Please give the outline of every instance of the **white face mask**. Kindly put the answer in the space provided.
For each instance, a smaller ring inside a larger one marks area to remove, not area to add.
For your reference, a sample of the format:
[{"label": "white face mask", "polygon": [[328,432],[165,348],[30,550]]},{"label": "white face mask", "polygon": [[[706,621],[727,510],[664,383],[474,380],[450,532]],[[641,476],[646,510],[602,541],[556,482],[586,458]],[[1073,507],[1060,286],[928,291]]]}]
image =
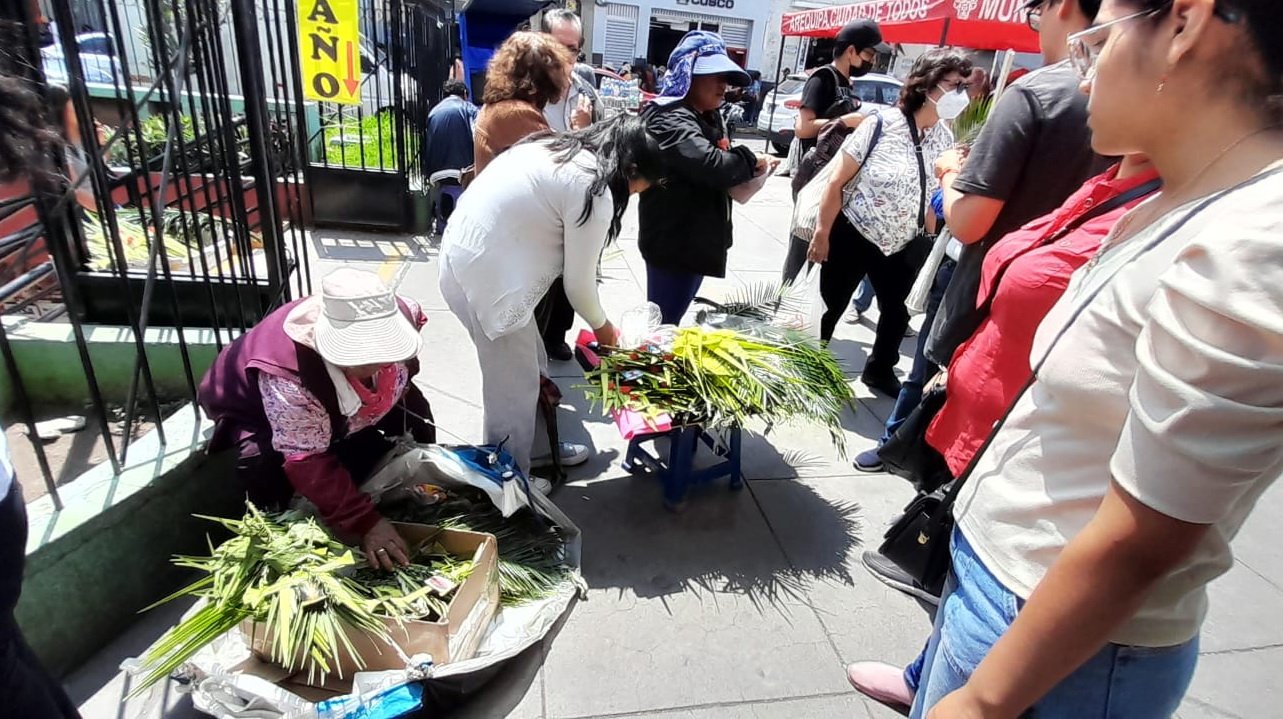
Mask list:
[{"label": "white face mask", "polygon": [[944,93],[939,99],[934,101],[938,115],[941,119],[951,121],[960,115],[970,103],[970,98],[966,88],[959,88],[954,91]]}]

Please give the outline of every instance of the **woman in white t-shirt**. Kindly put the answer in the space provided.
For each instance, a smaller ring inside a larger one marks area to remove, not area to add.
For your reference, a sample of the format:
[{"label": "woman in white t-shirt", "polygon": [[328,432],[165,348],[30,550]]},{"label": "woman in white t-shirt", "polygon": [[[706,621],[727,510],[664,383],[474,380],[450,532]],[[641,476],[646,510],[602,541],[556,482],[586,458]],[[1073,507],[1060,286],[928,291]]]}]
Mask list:
[{"label": "woman in white t-shirt", "polygon": [[922,256],[922,248],[911,246],[927,219],[929,197],[937,185],[932,168],[937,157],[954,145],[954,136],[943,120],[953,120],[969,102],[966,79],[973,68],[969,57],[960,50],[934,48],[915,61],[896,108],[867,117],[846,140],[832,162],[840,164],[832,170],[808,254],[811,262],[822,262],[821,293],[827,309],[821,321],[820,338],[829,341],[842,314],[866,274],[874,288],[881,311],[875,341],[861,378],[863,383],[893,398],[899,395],[900,384],[894,373],[909,316],[904,304],[918,271],[914,258]]},{"label": "woman in white t-shirt", "polygon": [[[531,470],[541,372],[547,361],[532,310],[556,278],[563,277],[566,296],[576,312],[591,326],[601,344],[614,345],[617,333],[601,306],[597,291],[597,265],[604,244],[618,235],[621,219],[632,194],[643,191],[663,176],[659,150],[639,119],[623,116],[573,133],[536,135],[498,155],[462,196],[443,234],[438,280],[446,303],[467,329],[477,349],[482,375],[484,444],[504,444],[524,473]],[[563,461],[587,457],[582,447],[563,447]]]},{"label": "woman in white t-shirt", "polygon": [[[1275,34],[1283,22],[1283,4],[1275,0],[1104,0],[1094,27],[1069,37],[1071,58],[1089,92],[1093,146],[1102,155],[1142,153],[1150,157],[1165,182],[1164,192],[1125,215],[1041,324],[1030,357],[1037,379],[1015,404],[957,498],[952,577],[939,610],[913,715],[933,717],[1016,717],[1030,708],[1037,718],[1169,717],[1177,710],[1194,672],[1209,583],[1234,563],[1229,544],[1283,466],[1283,108],[1283,48]],[[1277,714],[1277,707],[1257,701],[1249,716]]]}]

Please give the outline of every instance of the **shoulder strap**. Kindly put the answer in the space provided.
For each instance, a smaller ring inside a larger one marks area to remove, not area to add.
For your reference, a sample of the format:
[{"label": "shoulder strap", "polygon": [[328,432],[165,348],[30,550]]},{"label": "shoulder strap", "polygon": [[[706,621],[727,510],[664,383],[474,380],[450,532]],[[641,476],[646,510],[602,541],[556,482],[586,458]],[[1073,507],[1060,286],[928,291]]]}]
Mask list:
[{"label": "shoulder strap", "polygon": [[[1041,243],[1030,247],[1010,260],[1000,269],[993,282],[995,287],[999,284],[1012,262],[1027,253],[1061,239],[1091,220],[1104,215],[1135,200],[1142,198],[1161,188],[1163,182],[1158,177],[1096,205],[1071,220],[1063,227],[1050,235]],[[988,315],[991,310],[994,294],[991,290],[981,306],[977,308],[977,316],[982,319]]]},{"label": "shoulder strap", "polygon": [[883,129],[883,119],[880,113],[874,113],[872,118],[875,123],[870,142],[863,159],[861,163],[861,170],[871,156],[882,135]]},{"label": "shoulder strap", "polygon": [[1209,196],[1153,238],[1128,262],[1116,267],[1106,280],[1100,283],[1084,301],[1080,302],[1068,319],[1048,345],[1047,349],[1032,370],[1021,389],[1015,396],[1003,416],[994,426],[982,444],[972,456],[966,468],[954,482],[940,506],[942,511],[950,511],[962,487],[974,471],[980,459],[1004,426],[1012,411],[1036,380],[1038,374],[1058,344],[1078,318],[1102,291],[1111,284],[1114,277],[1126,266],[1162,243],[1186,226],[1191,220],[1217,201],[1230,194],[1272,176],[1283,174],[1283,168],[1256,175],[1256,176],[1235,186]]},{"label": "shoulder strap", "polygon": [[917,161],[920,189],[920,201],[918,205],[919,210],[917,231],[919,235],[925,231],[926,193],[926,173],[921,138],[916,122],[916,118],[910,112],[903,112],[909,128]]}]

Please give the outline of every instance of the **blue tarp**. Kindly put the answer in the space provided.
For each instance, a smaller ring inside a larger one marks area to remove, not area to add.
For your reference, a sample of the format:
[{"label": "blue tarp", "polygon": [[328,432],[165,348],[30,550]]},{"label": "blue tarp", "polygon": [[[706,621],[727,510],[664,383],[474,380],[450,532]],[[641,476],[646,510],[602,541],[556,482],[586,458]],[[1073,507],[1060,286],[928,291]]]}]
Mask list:
[{"label": "blue tarp", "polygon": [[461,9],[458,19],[462,59],[470,95],[475,101],[479,101],[481,87],[473,87],[473,78],[482,76],[495,50],[519,27],[529,21],[530,17],[550,4],[552,0],[471,0]]}]

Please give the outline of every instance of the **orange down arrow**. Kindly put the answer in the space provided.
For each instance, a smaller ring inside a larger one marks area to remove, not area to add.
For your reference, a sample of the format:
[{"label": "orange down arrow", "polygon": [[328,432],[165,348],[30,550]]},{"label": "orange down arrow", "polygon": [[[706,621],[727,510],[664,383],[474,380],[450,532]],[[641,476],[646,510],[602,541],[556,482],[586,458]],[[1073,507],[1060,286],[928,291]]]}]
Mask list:
[{"label": "orange down arrow", "polygon": [[349,96],[355,96],[360,83],[357,74],[354,52],[354,44],[349,41],[346,45],[347,77],[343,81]]}]

